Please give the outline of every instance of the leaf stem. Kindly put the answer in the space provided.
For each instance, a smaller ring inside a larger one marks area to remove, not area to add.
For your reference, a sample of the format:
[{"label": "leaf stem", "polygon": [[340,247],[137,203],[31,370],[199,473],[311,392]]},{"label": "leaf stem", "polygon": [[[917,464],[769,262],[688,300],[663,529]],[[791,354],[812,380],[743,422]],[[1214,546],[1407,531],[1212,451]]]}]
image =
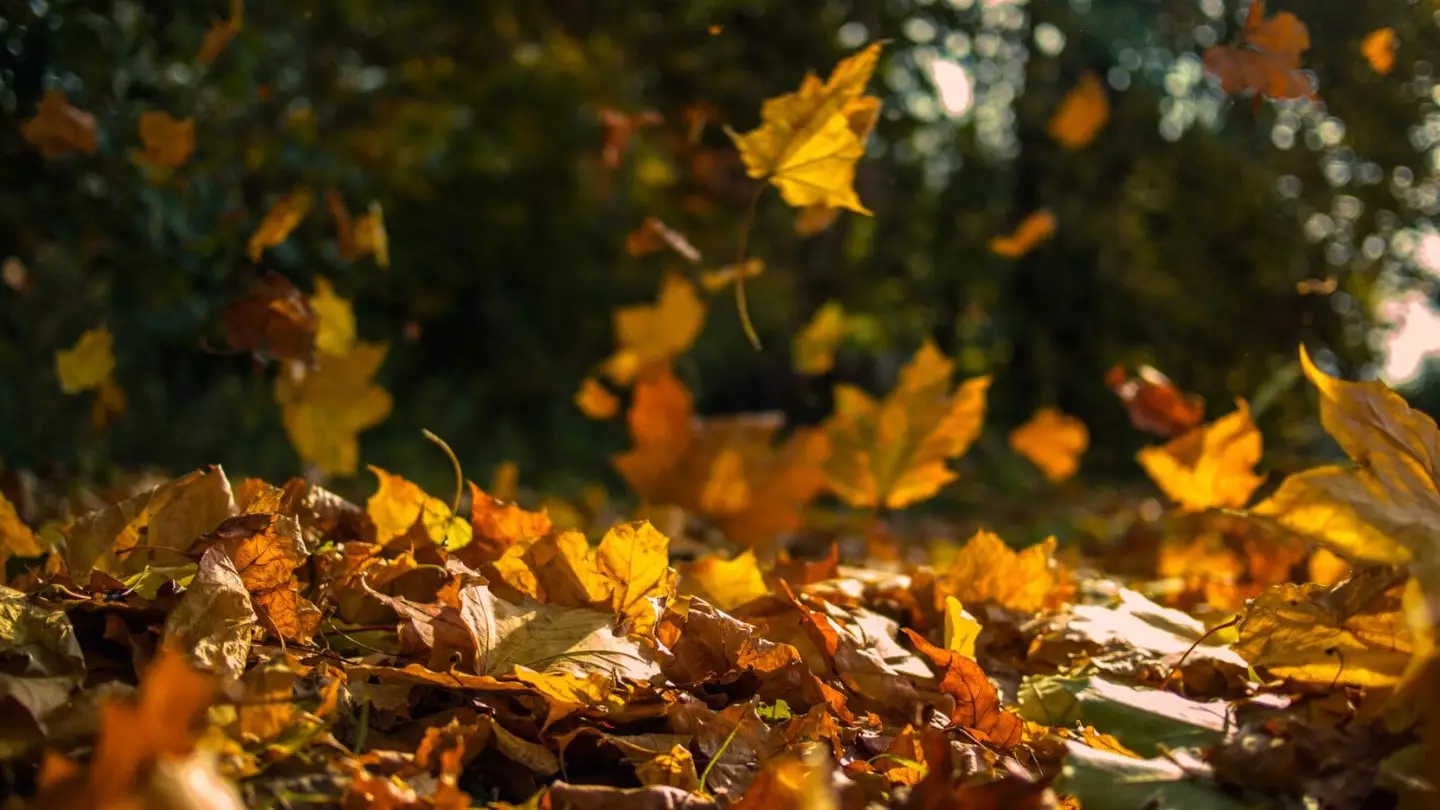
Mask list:
[{"label": "leaf stem", "polygon": [[738,313],[745,334],[755,351],[761,351],[762,344],[750,316],[745,289],[745,273],[743,267],[746,259],[750,234],[753,229],[759,201],[765,189],[764,185],[760,183],[752,194],[746,209],[737,241],[737,247],[735,293]]},{"label": "leaf stem", "polygon": [[456,479],[455,491],[451,506],[452,515],[458,513],[463,490],[464,479],[461,465],[453,451],[446,442],[428,429],[422,429],[422,434],[425,438],[438,446],[446,455],[452,464]]},{"label": "leaf stem", "polygon": [[734,727],[715,754],[710,760],[700,776],[698,792],[704,795],[710,795],[706,786],[709,774],[725,753],[740,729],[746,716],[742,714]]}]

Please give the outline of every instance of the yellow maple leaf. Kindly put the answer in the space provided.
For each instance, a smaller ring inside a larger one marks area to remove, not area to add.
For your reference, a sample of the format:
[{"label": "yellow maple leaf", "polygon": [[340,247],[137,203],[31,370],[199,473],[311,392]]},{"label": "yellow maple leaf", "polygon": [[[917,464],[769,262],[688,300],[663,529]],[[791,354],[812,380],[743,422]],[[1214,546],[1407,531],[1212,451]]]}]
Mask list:
[{"label": "yellow maple leaf", "polygon": [[1156,484],[1183,509],[1197,511],[1214,508],[1239,508],[1245,504],[1264,479],[1252,471],[1262,455],[1262,438],[1250,417],[1248,404],[1238,399],[1235,412],[1213,422],[1193,429],[1161,446],[1146,447],[1137,454],[1137,459]]},{"label": "yellow maple leaf", "polygon": [[575,404],[588,418],[600,420],[608,419],[614,416],[618,411],[620,403],[618,398],[593,377],[585,377],[574,397]]},{"label": "yellow maple leaf", "polygon": [[952,392],[950,388],[954,365],[928,339],[900,374],[899,383],[881,403],[854,386],[840,385],[835,388],[835,411],[824,426],[832,449],[825,465],[829,486],[840,498],[855,508],[900,508],[933,496],[957,475],[946,466],[946,460],[962,455],[981,431],[990,377],[970,378]]},{"label": "yellow maple leaf", "polygon": [[1105,91],[1095,73],[1085,72],[1064,98],[1048,125],[1048,131],[1052,138],[1069,150],[1076,150],[1084,147],[1092,141],[1109,118],[1110,108]]},{"label": "yellow maple leaf", "polygon": [[63,391],[72,394],[84,391],[101,389],[112,377],[115,365],[113,350],[113,337],[107,327],[103,326],[85,331],[71,349],[57,351],[55,355],[56,371]]},{"label": "yellow maple leaf", "polygon": [[162,111],[152,111],[141,114],[139,121],[139,133],[145,150],[139,156],[144,162],[157,166],[176,168],[184,166],[193,154],[196,145],[195,122],[192,118],[177,119]]},{"label": "yellow maple leaf", "polygon": [[1393,28],[1386,27],[1372,31],[1364,37],[1361,47],[1362,53],[1373,70],[1379,75],[1386,75],[1394,68],[1398,38]]},{"label": "yellow maple leaf", "polygon": [[976,657],[975,645],[982,628],[978,620],[965,610],[962,603],[952,595],[947,595],[944,600],[944,647],[972,659]]},{"label": "yellow maple leaf", "polygon": [[314,193],[307,189],[299,188],[278,200],[268,211],[250,238],[247,245],[247,254],[251,261],[259,261],[265,249],[282,244],[308,213],[314,203]]},{"label": "yellow maple leaf", "polygon": [[755,599],[765,596],[769,591],[753,551],[747,551],[728,560],[716,554],[708,555],[692,563],[685,572],[685,577],[696,584],[704,597],[722,610],[729,611]]},{"label": "yellow maple leaf", "polygon": [[728,130],[751,177],[768,180],[779,189],[783,199],[795,208],[821,204],[869,214],[853,189],[855,165],[864,152],[864,140],[878,115],[880,100],[862,95],[879,59],[882,44],[876,43],[840,62],[824,84],[813,74],[807,75],[798,91],[767,100],[762,107],[762,126],[742,135]]},{"label": "yellow maple leaf", "polygon": [[704,322],[706,307],[697,294],[693,285],[682,277],[671,274],[664,279],[656,304],[627,307],[616,311],[614,317],[617,349],[604,363],[605,374],[618,385],[628,385],[642,368],[657,362],[665,362],[685,352],[694,342]]},{"label": "yellow maple leaf", "polygon": [[390,413],[393,401],[386,391],[372,382],[388,351],[383,344],[356,343],[352,351],[344,355],[318,355],[313,369],[296,362],[287,363],[275,382],[275,395],[283,410],[283,424],[292,445],[302,459],[330,475],[353,475],[358,469],[358,434],[384,420]]},{"label": "yellow maple leaf", "polygon": [[449,548],[460,548],[469,543],[473,535],[471,525],[454,514],[445,502],[426,493],[417,485],[400,476],[393,474],[370,464],[367,468],[378,478],[378,490],[366,501],[366,511],[376,528],[376,542],[382,545],[390,540],[405,534],[418,522],[422,524],[426,534],[435,544]]},{"label": "yellow maple leaf", "polygon": [[309,303],[319,320],[315,338],[315,349],[327,355],[342,356],[348,354],[353,350],[356,339],[356,321],[350,301],[337,295],[327,278],[316,277],[316,293],[310,297]]},{"label": "yellow maple leaf", "polygon": [[1062,481],[1074,475],[1079,465],[1079,457],[1088,449],[1089,433],[1083,422],[1054,408],[1041,408],[1028,421],[1011,432],[1009,442],[1013,450],[1029,459],[1053,482]]},{"label": "yellow maple leaf", "polygon": [[843,306],[837,301],[830,301],[817,310],[811,320],[794,338],[792,351],[793,363],[796,371],[806,376],[817,376],[827,373],[833,368],[835,351],[846,335],[846,321]]},{"label": "yellow maple leaf", "polygon": [[962,605],[990,602],[1021,613],[1034,613],[1043,609],[1063,583],[1058,565],[1053,558],[1056,542],[1053,537],[1018,552],[1011,549],[998,535],[981,530],[969,539],[957,552],[949,567],[937,580],[935,591],[938,609],[944,609],[946,597],[954,596]]},{"label": "yellow maple leaf", "polygon": [[1018,258],[1030,252],[1041,242],[1052,237],[1056,230],[1056,217],[1048,210],[1042,209],[1026,216],[1016,227],[1012,233],[992,238],[988,245],[990,251],[1005,258]]}]

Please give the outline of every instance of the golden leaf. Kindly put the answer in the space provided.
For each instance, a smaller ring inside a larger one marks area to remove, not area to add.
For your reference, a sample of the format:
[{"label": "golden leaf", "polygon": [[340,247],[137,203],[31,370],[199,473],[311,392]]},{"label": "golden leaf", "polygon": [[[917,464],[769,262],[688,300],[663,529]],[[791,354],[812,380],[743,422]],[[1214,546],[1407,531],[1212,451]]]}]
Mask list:
[{"label": "golden leaf", "polygon": [[1386,75],[1394,68],[1398,38],[1393,28],[1385,27],[1371,32],[1364,37],[1361,47],[1362,53],[1373,70],[1379,75]]},{"label": "golden leaf", "polygon": [[668,565],[669,539],[647,522],[637,524],[620,524],[611,528],[602,539],[596,551],[598,570],[611,583],[612,595],[611,606],[615,613],[624,616],[631,622],[632,632],[646,633],[655,625],[656,613],[648,599],[654,597],[667,598],[674,595],[675,573]]},{"label": "golden leaf", "polygon": [[676,744],[667,752],[661,753],[646,761],[636,765],[636,777],[645,785],[667,785],[689,792],[699,789],[699,781],[693,756],[685,746]]},{"label": "golden leaf", "polygon": [[207,31],[195,60],[198,65],[207,65],[219,55],[243,27],[244,0],[230,0],[228,18],[214,22]]},{"label": "golden leaf", "polygon": [[1251,420],[1248,405],[1242,400],[1237,400],[1237,411],[1207,425],[1195,428],[1162,446],[1142,449],[1136,458],[1160,488],[1183,509],[1197,511],[1214,508],[1237,508],[1243,506],[1265,478],[1252,473],[1262,454],[1262,438]]},{"label": "golden leaf", "polygon": [[147,111],[139,117],[139,132],[144,148],[141,159],[153,165],[171,168],[183,167],[193,154],[196,145],[195,124],[192,118],[176,119],[162,111]]},{"label": "golden leaf", "polygon": [[314,193],[304,188],[299,188],[277,201],[266,214],[247,243],[247,254],[251,261],[258,262],[261,258],[265,249],[282,244],[305,217],[314,203]]},{"label": "golden leaf", "polygon": [[444,501],[428,495],[416,484],[373,465],[367,467],[378,478],[378,490],[366,501],[366,511],[376,527],[376,542],[381,545],[405,534],[418,522],[423,525],[425,534],[437,545],[449,548],[459,548],[469,543],[472,537],[471,525],[456,516]]},{"label": "golden leaf", "polygon": [[1048,131],[1051,137],[1068,150],[1078,150],[1089,144],[1096,136],[1110,116],[1110,105],[1104,88],[1095,74],[1087,71],[1067,94],[1049,122]]},{"label": "golden leaf", "polygon": [[593,377],[585,377],[574,397],[575,405],[589,418],[599,420],[612,418],[619,410],[620,402],[618,398]]},{"label": "golden leaf", "polygon": [[63,391],[72,394],[101,388],[112,376],[115,364],[113,349],[113,337],[106,326],[102,326],[85,331],[71,349],[57,351],[55,355],[56,371]]},{"label": "golden leaf", "polygon": [[283,410],[283,421],[287,435],[301,458],[329,475],[354,475],[358,468],[358,434],[382,421],[390,414],[392,399],[384,389],[373,384],[373,378],[384,360],[387,348],[382,344],[357,343],[351,352],[343,356],[319,355],[313,370],[293,362],[276,378],[275,395]]},{"label": "golden leaf", "polygon": [[792,353],[794,368],[798,373],[809,376],[819,376],[833,369],[835,352],[846,333],[845,311],[839,301],[830,301],[817,310],[811,320],[794,338]]},{"label": "golden leaf", "polygon": [[45,551],[35,534],[26,524],[22,522],[15,507],[4,495],[0,492],[0,567],[11,557],[37,557],[43,555]]},{"label": "golden leaf", "polygon": [[1042,408],[1035,413],[1029,421],[1012,431],[1009,438],[1011,448],[1031,461],[1053,482],[1062,481],[1074,475],[1079,465],[1079,457],[1088,449],[1089,433],[1083,422],[1054,408]]},{"label": "golden leaf", "polygon": [[93,156],[97,151],[98,143],[95,120],[93,116],[71,105],[63,92],[51,89],[46,91],[39,103],[35,117],[24,121],[20,127],[23,137],[34,146],[48,159],[55,159],[77,152]]},{"label": "golden leaf", "polygon": [[685,577],[694,581],[707,600],[723,610],[730,611],[748,602],[767,595],[769,591],[753,551],[746,551],[729,560],[713,554],[703,557],[692,564],[685,572]]},{"label": "golden leaf", "polygon": [[366,214],[354,222],[353,238],[356,258],[371,254],[380,268],[390,267],[390,251],[388,233],[385,222],[383,209],[378,201],[371,201]]},{"label": "golden leaf", "polygon": [[981,530],[971,537],[957,553],[950,566],[938,579],[936,585],[937,609],[944,609],[944,597],[953,596],[963,604],[991,602],[1020,613],[1031,614],[1043,609],[1061,583],[1061,575],[1053,558],[1056,542],[1053,537],[1018,552],[1013,550],[995,534]]},{"label": "golden leaf", "polygon": [[640,370],[652,364],[666,362],[686,351],[694,342],[705,320],[706,308],[691,283],[673,273],[664,278],[656,305],[639,305],[615,311],[616,352],[605,362],[605,374],[618,385],[628,385]]},{"label": "golden leaf", "polygon": [[990,377],[968,379],[952,392],[953,364],[928,340],[902,370],[898,384],[881,404],[854,386],[840,385],[835,388],[835,411],[824,426],[832,448],[826,465],[829,487],[842,499],[855,508],[900,508],[931,497],[957,476],[945,465],[946,460],[963,454],[981,430]]},{"label": "golden leaf", "polygon": [[946,595],[944,603],[944,647],[972,659],[976,656],[975,645],[982,628],[979,622],[965,610],[961,602],[952,595]]},{"label": "golden leaf", "polygon": [[988,245],[990,251],[1002,257],[1013,259],[1026,255],[1040,243],[1050,238],[1056,232],[1056,219],[1053,213],[1046,209],[1042,209],[1027,215],[1010,234],[993,237]]},{"label": "golden leaf", "polygon": [[864,140],[879,113],[879,99],[862,95],[877,63],[882,46],[878,42],[838,64],[825,84],[812,74],[807,76],[798,91],[767,100],[762,107],[762,126],[742,135],[728,130],[752,178],[765,179],[778,187],[784,200],[795,208],[823,204],[869,214],[853,189],[855,165],[864,152]]},{"label": "golden leaf", "polygon": [[318,319],[318,326],[314,341],[315,349],[324,354],[335,356],[346,356],[354,350],[356,339],[356,321],[350,301],[337,295],[329,281],[323,277],[316,277],[316,293],[310,297],[309,302]]}]

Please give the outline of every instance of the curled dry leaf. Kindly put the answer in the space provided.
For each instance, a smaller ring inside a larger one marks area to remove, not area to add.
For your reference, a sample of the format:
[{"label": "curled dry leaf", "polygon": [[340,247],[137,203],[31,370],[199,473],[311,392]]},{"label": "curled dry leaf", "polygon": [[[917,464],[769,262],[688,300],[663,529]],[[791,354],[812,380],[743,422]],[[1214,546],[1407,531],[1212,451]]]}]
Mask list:
[{"label": "curled dry leaf", "polygon": [[825,426],[831,449],[825,468],[831,490],[853,507],[898,509],[928,498],[958,476],[946,466],[946,460],[963,454],[980,432],[990,377],[972,378],[951,391],[954,365],[928,340],[901,371],[898,384],[881,403],[854,386],[838,385],[835,389],[835,409]]},{"label": "curled dry leaf", "polygon": [[762,126],[743,134],[729,132],[751,177],[767,180],[778,188],[787,204],[801,208],[818,204],[869,214],[852,187],[856,163],[864,153],[864,141],[879,114],[880,100],[862,95],[879,59],[882,44],[876,43],[839,63],[825,83],[810,73],[797,91],[767,100],[762,107]]},{"label": "curled dry leaf", "polygon": [[1165,438],[1185,432],[1198,425],[1204,418],[1204,400],[1197,395],[1182,392],[1162,373],[1150,366],[1141,366],[1137,377],[1128,377],[1123,366],[1117,365],[1107,373],[1106,384],[1121,400],[1128,410],[1132,423],[1137,428]]},{"label": "curled dry leaf", "polygon": [[1042,242],[1053,236],[1056,231],[1057,222],[1053,213],[1043,208],[1026,216],[1010,234],[993,237],[988,245],[990,251],[1004,258],[1015,259],[1026,255]]},{"label": "curled dry leaf", "polygon": [[1041,408],[1028,421],[1011,432],[1009,439],[1011,448],[1031,461],[1053,482],[1062,481],[1074,475],[1079,466],[1079,459],[1089,446],[1089,433],[1083,422],[1054,408]]},{"label": "curled dry leaf", "polygon": [[218,545],[206,551],[200,561],[197,573],[181,599],[166,619],[164,635],[166,648],[189,653],[202,668],[215,672],[225,681],[234,681],[244,674],[258,620],[246,588],[229,556]]},{"label": "curled dry leaf", "polygon": [[951,713],[950,722],[982,734],[986,741],[1003,748],[1013,747],[1021,742],[1023,731],[1023,722],[1019,716],[1001,707],[997,690],[989,681],[980,666],[968,657],[932,644],[907,627],[904,632],[913,645],[941,671],[939,690],[955,699],[955,706]]}]

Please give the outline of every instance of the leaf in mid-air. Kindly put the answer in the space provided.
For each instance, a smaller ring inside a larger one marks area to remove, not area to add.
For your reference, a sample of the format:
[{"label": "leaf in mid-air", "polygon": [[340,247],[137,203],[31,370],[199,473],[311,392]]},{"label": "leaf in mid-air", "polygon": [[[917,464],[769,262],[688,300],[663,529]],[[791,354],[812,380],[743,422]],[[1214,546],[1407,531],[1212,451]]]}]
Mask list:
[{"label": "leaf in mid-air", "polygon": [[1048,131],[1052,138],[1069,150],[1078,150],[1092,142],[1110,116],[1110,105],[1104,88],[1095,73],[1085,72],[1064,98],[1049,122]]},{"label": "leaf in mid-air", "polygon": [[277,246],[283,243],[309,212],[314,203],[314,193],[305,188],[300,188],[280,198],[267,212],[248,241],[247,246],[247,254],[252,262],[259,262],[265,249]]},{"label": "leaf in mid-air", "polygon": [[1089,433],[1083,422],[1054,408],[1041,408],[1028,421],[1011,432],[1009,439],[1011,448],[1034,463],[1051,482],[1058,482],[1070,478],[1079,469],[1079,459],[1089,446]]},{"label": "leaf in mid-air", "polygon": [[84,332],[72,348],[56,351],[55,364],[62,390],[71,394],[98,389],[111,379],[115,365],[113,337],[107,327],[101,326]]},{"label": "leaf in mid-air", "polygon": [[993,237],[988,244],[989,250],[999,256],[1012,259],[1026,255],[1042,242],[1050,238],[1056,232],[1056,219],[1052,211],[1041,209],[1026,216],[1015,228],[1012,233]]},{"label": "leaf in mid-air", "polygon": [[870,213],[860,201],[853,188],[855,164],[864,153],[864,139],[879,112],[879,99],[862,95],[878,61],[882,44],[876,43],[840,62],[825,83],[812,74],[806,76],[799,90],[767,100],[762,107],[762,126],[743,134],[730,132],[751,177],[771,181],[788,204],[801,208],[818,204],[849,209],[864,214]]},{"label": "leaf in mid-air", "polygon": [[1215,45],[1206,50],[1203,59],[1206,70],[1220,79],[1222,91],[1229,94],[1249,90],[1273,99],[1317,98],[1311,79],[1300,68],[1300,55],[1310,47],[1308,28],[1291,12],[1282,12],[1266,18],[1263,0],[1253,0],[1242,30],[1232,45]]},{"label": "leaf in mid-air", "polygon": [[954,365],[928,340],[902,370],[896,387],[880,403],[855,386],[839,385],[835,388],[835,411],[824,426],[831,446],[825,468],[830,488],[843,500],[855,508],[900,508],[928,498],[958,476],[946,466],[946,460],[963,454],[981,431],[990,377],[971,378],[951,391]]},{"label": "leaf in mid-air", "polygon": [[1132,423],[1136,428],[1167,438],[1187,431],[1204,421],[1205,401],[1197,395],[1184,393],[1163,374],[1151,366],[1141,366],[1137,377],[1128,377],[1123,366],[1117,364],[1107,373],[1106,384],[1121,400],[1129,412]]},{"label": "leaf in mid-air", "polygon": [[671,274],[664,278],[656,304],[626,307],[615,311],[614,321],[617,349],[604,363],[605,374],[618,385],[628,385],[645,367],[666,362],[688,350],[698,335],[706,315],[706,307],[697,294],[694,285],[680,276]]},{"label": "leaf in mid-air", "polygon": [[810,321],[794,338],[792,350],[793,365],[800,374],[814,376],[825,374],[833,368],[835,352],[846,334],[846,320],[843,306],[837,301],[829,301],[814,313]]},{"label": "leaf in mid-air", "polygon": [[383,362],[387,351],[383,344],[357,343],[352,351],[343,356],[319,355],[314,368],[308,369],[297,363],[287,364],[276,378],[275,397],[282,407],[283,423],[292,445],[301,459],[332,475],[352,475],[358,470],[358,434],[384,420],[392,408],[392,399],[384,389],[374,384],[373,379]]},{"label": "leaf in mid-air", "polygon": [[[265,357],[310,363],[314,357],[320,321],[311,299],[306,297],[284,275],[271,271],[254,282],[245,294],[234,299],[226,309],[223,318],[227,342],[232,349],[257,353]],[[332,311],[332,331],[335,322]],[[333,337],[328,342],[333,347]]]},{"label": "leaf in mid-air", "polygon": [[641,257],[655,253],[668,247],[676,253],[693,263],[701,261],[701,254],[682,234],[664,224],[661,220],[652,216],[645,219],[639,227],[627,236],[625,244],[627,253],[633,257]]},{"label": "leaf in mid-air", "polygon": [[140,156],[143,161],[152,165],[170,168],[180,168],[188,162],[196,147],[195,123],[192,118],[177,119],[162,111],[151,110],[141,114],[139,121],[139,131],[144,149]]},{"label": "leaf in mid-air", "polygon": [[329,280],[323,277],[316,277],[316,292],[309,298],[309,303],[318,320],[314,341],[315,349],[324,354],[343,357],[353,351],[356,340],[356,325],[354,313],[350,301],[336,294]]},{"label": "leaf in mid-air", "polygon": [[1161,446],[1147,447],[1138,452],[1137,459],[1157,485],[1175,502],[1186,510],[1197,511],[1214,508],[1242,508],[1265,478],[1252,472],[1262,455],[1262,437],[1252,421],[1247,403],[1237,399],[1237,411],[1206,425],[1197,427]]},{"label": "leaf in mid-air", "polygon": [[589,418],[599,420],[612,418],[618,412],[620,405],[619,399],[594,377],[585,377],[574,396],[575,405]]},{"label": "leaf in mid-air", "polygon": [[98,148],[98,140],[95,117],[71,105],[66,95],[58,90],[48,88],[40,101],[35,116],[23,122],[20,126],[21,135],[33,145],[48,159],[55,159],[75,153],[94,155]]},{"label": "leaf in mid-air", "polygon": [[1386,75],[1393,69],[1396,58],[1396,50],[1398,46],[1398,38],[1393,28],[1385,27],[1373,31],[1366,35],[1362,41],[1361,50],[1366,60],[1374,71],[1381,76]]}]

